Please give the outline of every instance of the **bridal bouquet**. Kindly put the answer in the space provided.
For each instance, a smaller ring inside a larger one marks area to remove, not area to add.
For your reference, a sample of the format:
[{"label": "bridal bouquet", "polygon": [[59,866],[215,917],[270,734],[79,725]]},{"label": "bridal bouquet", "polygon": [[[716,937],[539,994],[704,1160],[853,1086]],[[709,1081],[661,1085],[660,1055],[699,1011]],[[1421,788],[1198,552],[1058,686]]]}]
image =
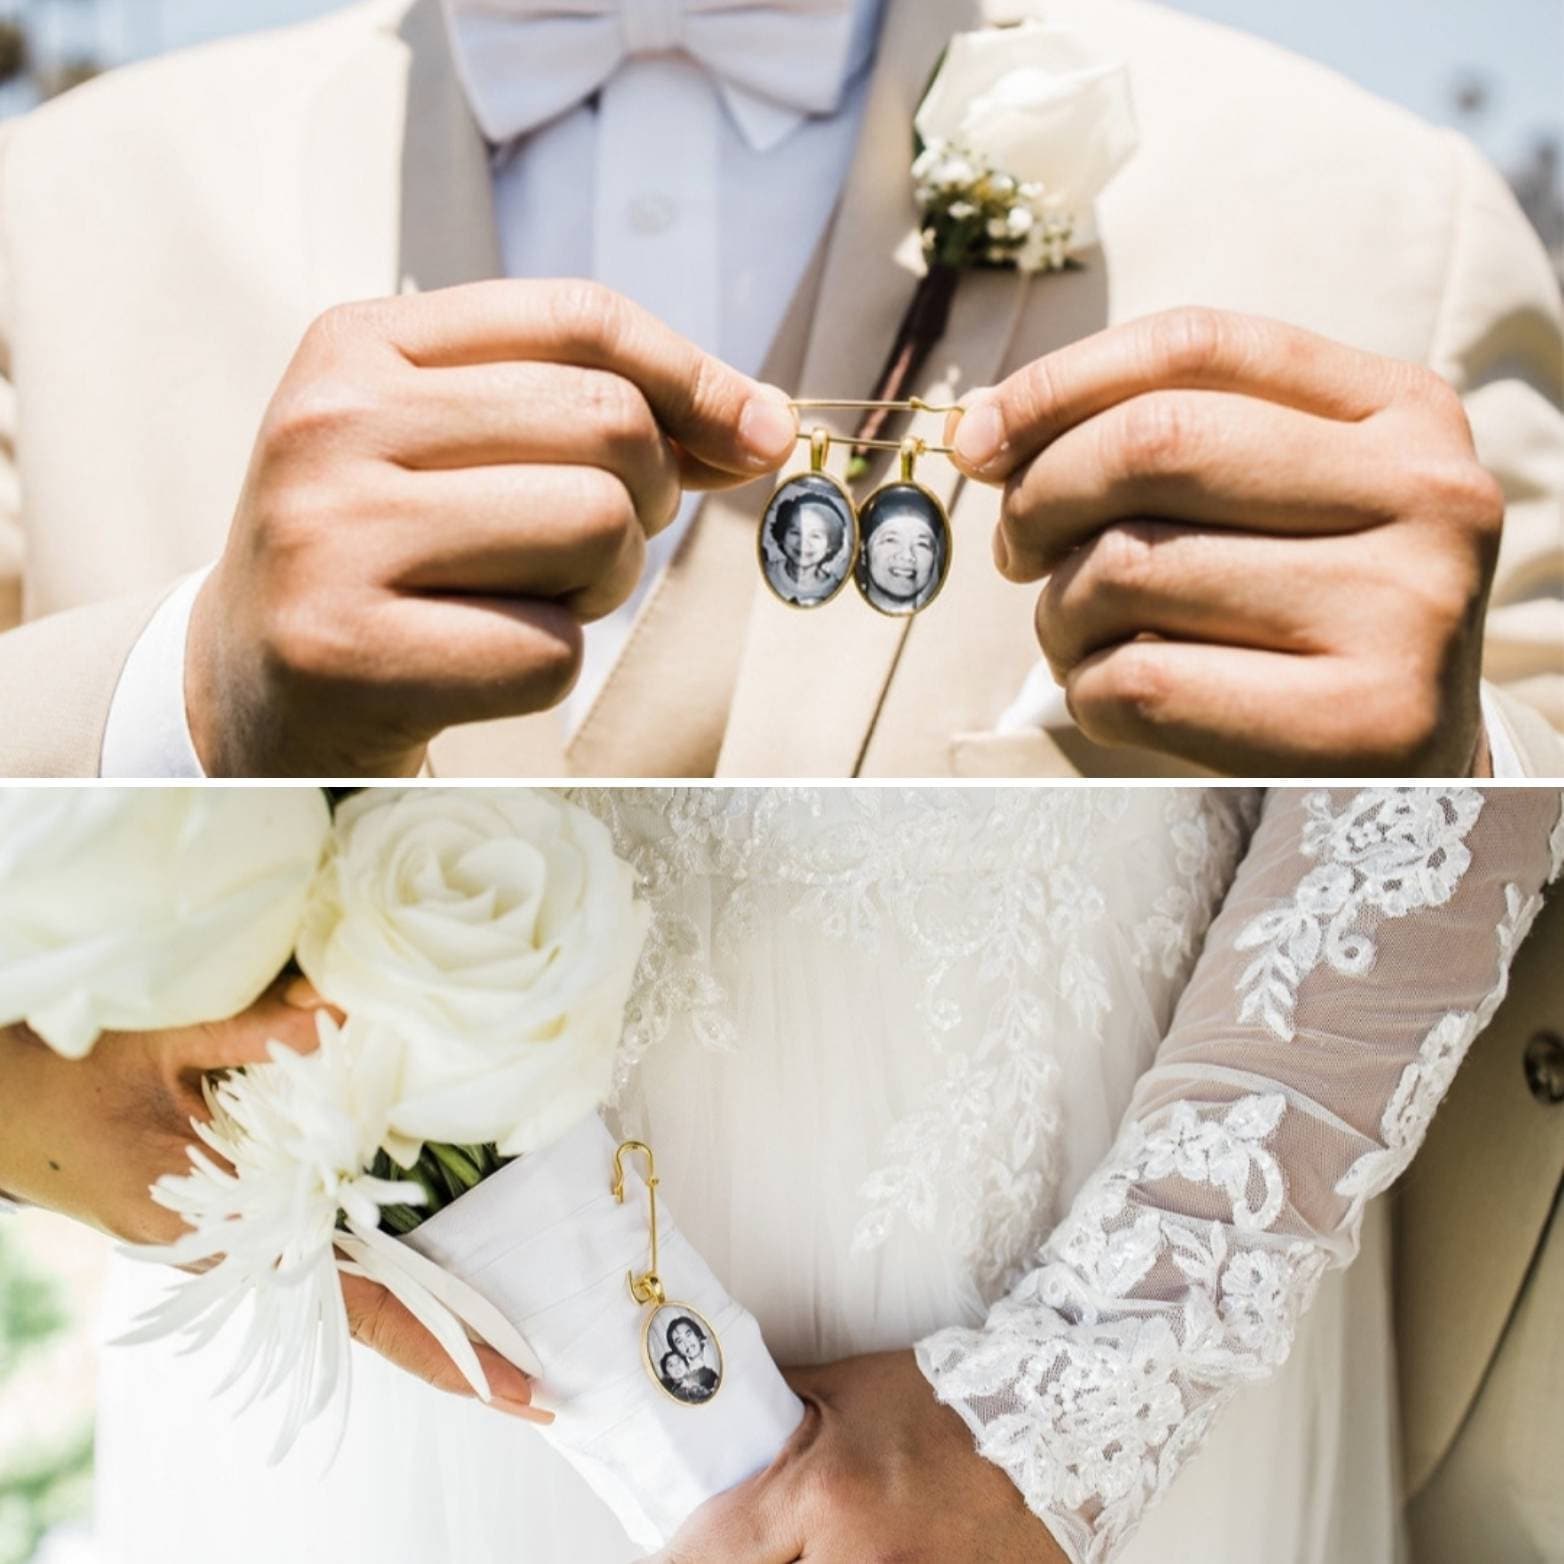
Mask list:
[{"label": "bridal bouquet", "polygon": [[184,1333],[198,1347],[249,1313],[227,1389],[248,1379],[249,1397],[284,1396],[279,1458],[306,1423],[331,1409],[343,1426],[349,1390],[349,1330],[337,1273],[364,1275],[386,1287],[439,1341],[479,1396],[489,1396],[474,1337],[534,1375],[558,1416],[545,1434],[588,1479],[641,1545],[660,1546],[696,1506],[769,1462],[803,1414],[766,1352],[758,1329],[665,1215],[656,1232],[656,1179],[626,1167],[600,1117],[649,916],[606,828],[586,811],[547,791],[367,790],[330,812],[314,790],[14,794],[0,823],[0,1024],[25,1019],[47,1043],[80,1056],[106,1028],[149,1029],[221,1018],[247,1007],[291,958],[344,1020],[321,1013],[317,1051],[301,1055],[274,1043],[268,1063],[209,1079],[190,1173],[161,1180],[153,1195],[189,1226],[184,1238],[142,1256],[193,1270],[128,1340]]}]

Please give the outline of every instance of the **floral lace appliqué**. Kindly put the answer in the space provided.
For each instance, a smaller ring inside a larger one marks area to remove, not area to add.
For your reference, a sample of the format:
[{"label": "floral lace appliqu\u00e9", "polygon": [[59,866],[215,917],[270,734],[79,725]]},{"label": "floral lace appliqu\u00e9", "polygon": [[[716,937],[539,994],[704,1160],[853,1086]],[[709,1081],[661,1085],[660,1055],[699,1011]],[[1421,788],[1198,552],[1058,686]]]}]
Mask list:
[{"label": "floral lace appliqu\u00e9", "polygon": [[[1175,1477],[1239,1386],[1268,1377],[1286,1358],[1323,1277],[1355,1253],[1366,1202],[1390,1187],[1412,1158],[1467,1049],[1504,1000],[1512,961],[1543,901],[1509,880],[1494,935],[1497,961],[1477,1004],[1435,1021],[1377,1112],[1377,1140],[1340,1116],[1342,1104],[1317,1098],[1318,1053],[1339,1046],[1329,1027],[1297,1045],[1302,1085],[1249,1065],[1240,1049],[1200,1067],[1170,1062],[1165,1075],[1206,1081],[1220,1102],[1183,1094],[1129,1124],[1042,1250],[1038,1267],[991,1310],[984,1330],[948,1329],[919,1344],[919,1362],[939,1397],[966,1419],[983,1454],[1004,1468],[1075,1564],[1108,1564]],[[1465,789],[1406,799],[1397,793],[1367,789],[1335,814],[1327,794],[1309,798],[1304,817],[1305,852],[1333,874],[1330,896],[1300,896],[1245,926],[1266,926],[1250,944],[1287,938],[1305,920],[1320,931],[1315,956],[1348,940],[1345,976],[1374,960],[1373,940],[1350,926],[1358,910],[1393,917],[1450,903],[1471,862],[1466,843],[1483,802]],[[1311,1160],[1338,1155],[1347,1172],[1322,1190]],[[1300,1181],[1313,1177],[1297,1210],[1289,1197],[1283,1147]],[[1300,949],[1288,995],[1315,962]],[[1558,826],[1552,834],[1554,876],[1564,858]],[[1371,1056],[1364,1073],[1344,1076],[1350,1084],[1375,1079]],[[1295,1042],[1290,996],[1284,1037]],[[1351,906],[1334,935],[1330,922]]]},{"label": "floral lace appliqu\u00e9", "polygon": [[[1058,1185],[1059,1075],[1042,996],[1051,989],[1080,1037],[1101,1038],[1111,1006],[1104,926],[1117,913],[1138,966],[1188,968],[1232,874],[1252,817],[1252,796],[1200,789],[1170,790],[1164,814],[1177,849],[1171,883],[1139,919],[1108,907],[1100,885],[1105,856],[1127,814],[1126,791],[712,789],[581,790],[572,796],[606,821],[635,868],[655,917],[632,999],[616,1072],[621,1100],[645,1057],[679,1020],[712,1050],[740,1048],[731,1000],[714,971],[756,934],[756,905],[775,906],[779,892],[791,917],[867,954],[894,938],[917,978],[923,1030],[939,1064],[923,1099],[893,1123],[859,1192],[864,1208],[853,1240],[859,1253],[877,1249],[902,1225],[921,1235],[941,1228],[969,1265],[980,1296],[992,1300],[1017,1278],[1055,1213]],[[710,917],[697,922],[682,909],[697,884],[710,896]]]},{"label": "floral lace appliqu\u00e9", "polygon": [[1360,928],[1361,915],[1370,910],[1390,919],[1447,903],[1471,861],[1465,842],[1483,807],[1483,794],[1472,788],[1437,790],[1399,788],[1361,790],[1339,814],[1333,814],[1330,795],[1319,791],[1306,798],[1307,820],[1300,851],[1321,863],[1301,879],[1292,901],[1252,920],[1237,934],[1235,949],[1260,952],[1239,977],[1240,1021],[1262,1023],[1278,1040],[1294,1038],[1293,1017],[1299,986],[1322,960],[1341,975],[1360,976],[1371,970],[1377,953],[1374,938]]},{"label": "floral lace appliqu\u00e9", "polygon": [[1508,991],[1510,963],[1542,907],[1542,896],[1524,896],[1517,885],[1505,887],[1506,911],[1495,932],[1501,955],[1500,981],[1475,1010],[1448,1013],[1429,1030],[1412,1062],[1407,1065],[1383,1113],[1380,1128],[1382,1145],[1362,1154],[1335,1185],[1335,1193],[1352,1200],[1354,1213],[1360,1212],[1370,1198],[1400,1177],[1420,1150],[1438,1106],[1446,1096],[1474,1041],[1492,1019]]}]

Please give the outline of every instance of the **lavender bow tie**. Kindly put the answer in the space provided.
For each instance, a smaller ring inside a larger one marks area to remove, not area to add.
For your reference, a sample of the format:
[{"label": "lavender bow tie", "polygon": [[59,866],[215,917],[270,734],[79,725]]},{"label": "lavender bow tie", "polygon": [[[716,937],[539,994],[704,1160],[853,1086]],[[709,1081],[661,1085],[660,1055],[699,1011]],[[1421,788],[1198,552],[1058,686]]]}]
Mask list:
[{"label": "lavender bow tie", "polygon": [[490,143],[504,144],[558,117],[604,87],[628,59],[680,53],[699,63],[716,79],[729,109],[750,144],[762,150],[780,140],[806,116],[834,113],[841,102],[853,39],[854,0],[449,0],[459,61],[478,121]]}]

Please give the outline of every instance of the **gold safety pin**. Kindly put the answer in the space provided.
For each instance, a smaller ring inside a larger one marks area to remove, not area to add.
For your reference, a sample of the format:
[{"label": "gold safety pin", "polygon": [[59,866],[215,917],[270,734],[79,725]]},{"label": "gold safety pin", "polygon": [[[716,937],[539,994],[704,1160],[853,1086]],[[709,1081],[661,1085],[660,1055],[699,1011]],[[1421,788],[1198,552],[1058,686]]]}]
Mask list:
[{"label": "gold safety pin", "polygon": [[641,1141],[627,1141],[619,1146],[615,1154],[612,1192],[616,1201],[622,1205],[625,1200],[625,1180],[624,1159],[627,1153],[643,1153],[647,1164],[647,1186],[650,1203],[650,1240],[651,1260],[650,1269],[638,1278],[633,1271],[626,1274],[632,1298],[639,1304],[661,1307],[666,1303],[666,1295],[659,1277],[657,1190],[660,1181],[656,1174],[654,1157],[650,1147]]},{"label": "gold safety pin", "polygon": [[[967,409],[959,404],[936,404],[914,397],[899,401],[807,398],[791,400],[789,404],[796,411],[833,409],[874,411],[879,410],[940,415],[963,414]],[[901,440],[858,439],[847,440],[843,442],[850,444],[854,450],[876,450],[904,453],[906,442]],[[917,455],[953,455],[953,447],[919,441]],[[798,438],[800,442],[816,442],[821,432],[817,430],[806,432],[801,429]]]},{"label": "gold safety pin", "polygon": [[792,399],[789,405],[796,410],[823,409],[865,410],[879,410],[939,414],[962,413],[966,408],[959,404],[932,404],[920,398],[914,397],[902,400],[825,399],[814,398]]},{"label": "gold safety pin", "polygon": [[[946,445],[933,445],[921,439],[903,440],[849,440],[844,437],[842,443],[852,445],[854,449],[883,450],[905,454],[909,443],[916,446],[916,456],[920,458],[926,455],[954,455],[954,448]],[[813,442],[817,432],[801,432],[797,439],[802,442]]]}]

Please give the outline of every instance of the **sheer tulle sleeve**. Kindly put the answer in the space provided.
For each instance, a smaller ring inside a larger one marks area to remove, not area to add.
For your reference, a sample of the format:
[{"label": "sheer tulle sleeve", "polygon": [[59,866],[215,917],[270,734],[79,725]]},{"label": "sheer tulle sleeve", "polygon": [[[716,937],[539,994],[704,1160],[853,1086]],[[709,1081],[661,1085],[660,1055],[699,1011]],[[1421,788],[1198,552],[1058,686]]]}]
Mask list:
[{"label": "sheer tulle sleeve", "polygon": [[1267,1377],[1284,1360],[1323,1273],[1354,1258],[1364,1207],[1408,1167],[1466,1051],[1504,998],[1510,964],[1564,858],[1560,795],[1554,791],[1447,788],[1274,792],[1154,1065],[1140,1081],[1117,1143],[1038,1255],[1038,1267],[993,1308],[983,1330],[946,1330],[919,1345],[919,1360],[938,1397],[966,1418],[984,1455],[1004,1468],[1075,1564],[1106,1564],[1181,1468],[1239,1385]]}]

